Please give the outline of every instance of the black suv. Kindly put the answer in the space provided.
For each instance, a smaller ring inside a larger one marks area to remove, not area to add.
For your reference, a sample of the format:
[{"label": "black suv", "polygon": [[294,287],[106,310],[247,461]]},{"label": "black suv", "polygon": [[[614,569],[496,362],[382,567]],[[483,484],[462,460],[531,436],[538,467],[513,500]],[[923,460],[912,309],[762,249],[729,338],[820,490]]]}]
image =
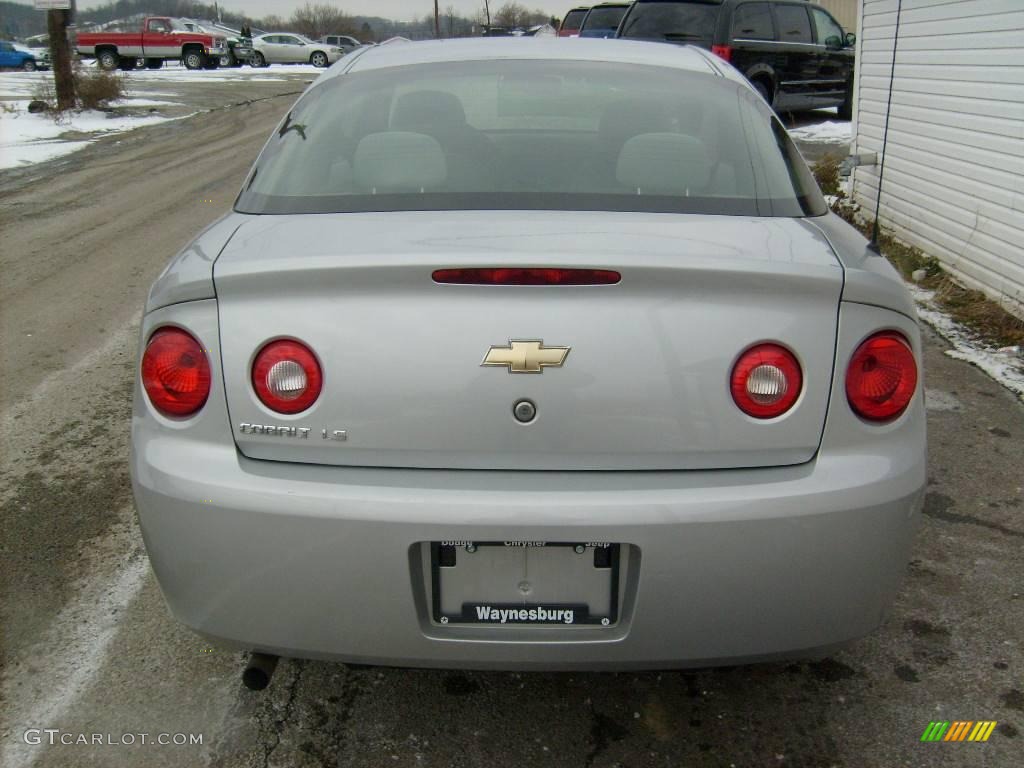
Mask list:
[{"label": "black suv", "polygon": [[622,20],[617,36],[622,38],[652,40],[697,45],[711,50],[737,68],[778,112],[839,106],[839,117],[849,119],[852,105],[855,36],[845,31],[826,10],[805,0],[637,0]]}]

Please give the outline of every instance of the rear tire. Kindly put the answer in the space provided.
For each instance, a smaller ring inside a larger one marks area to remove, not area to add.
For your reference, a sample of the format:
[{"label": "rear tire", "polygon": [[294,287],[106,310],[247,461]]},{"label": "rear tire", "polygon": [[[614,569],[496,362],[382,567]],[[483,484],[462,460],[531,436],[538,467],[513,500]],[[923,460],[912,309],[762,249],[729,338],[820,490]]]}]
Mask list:
[{"label": "rear tire", "polygon": [[100,51],[97,55],[97,60],[100,67],[106,71],[115,71],[120,65],[120,57],[115,50],[106,49]]},{"label": "rear tire", "polygon": [[223,68],[235,67],[236,63],[236,60],[233,53],[229,53],[223,55],[219,57],[219,66]]},{"label": "rear tire", "polygon": [[845,120],[852,120],[853,94],[852,81],[847,87],[846,96],[842,104],[839,105],[837,112],[840,119]]},{"label": "rear tire", "polygon": [[327,55],[323,52],[317,51],[312,54],[310,58],[310,63],[317,68],[326,68],[329,63]]},{"label": "rear tire", "polygon": [[164,64],[163,59],[146,59],[146,65],[147,69],[152,70],[157,70],[162,68]]},{"label": "rear tire", "polygon": [[22,69],[27,72],[32,72],[36,71],[37,67],[35,60],[25,60],[22,65]]},{"label": "rear tire", "polygon": [[195,70],[202,69],[206,62],[206,57],[199,51],[193,49],[185,52],[182,57],[182,61],[186,68],[190,70]]},{"label": "rear tire", "polygon": [[257,51],[252,54],[251,63],[252,68],[263,68],[269,66],[263,54]]},{"label": "rear tire", "polygon": [[769,86],[761,79],[751,81],[754,88],[771,107],[773,99]]}]

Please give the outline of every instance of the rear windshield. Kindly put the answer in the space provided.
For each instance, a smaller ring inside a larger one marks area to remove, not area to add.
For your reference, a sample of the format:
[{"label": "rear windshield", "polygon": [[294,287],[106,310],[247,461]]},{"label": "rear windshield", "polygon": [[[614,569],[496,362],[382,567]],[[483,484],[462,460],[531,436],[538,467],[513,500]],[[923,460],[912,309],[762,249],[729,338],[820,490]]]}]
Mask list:
[{"label": "rear windshield", "polygon": [[586,30],[597,29],[617,29],[618,26],[626,10],[625,6],[620,7],[594,8],[586,18],[585,23],[582,29]]},{"label": "rear windshield", "polygon": [[271,137],[235,206],[239,212],[276,214],[363,211],[500,209],[683,212],[762,216],[819,215],[827,211],[819,190],[772,111],[742,85],[714,75],[650,66],[570,61],[494,60],[395,67],[333,77],[304,94]]},{"label": "rear windshield", "polygon": [[695,0],[691,2],[680,1],[670,2],[637,2],[632,6],[620,32],[620,36],[625,38],[663,40],[673,42],[699,44],[707,48],[712,45],[716,25],[721,6],[715,2],[711,3]]},{"label": "rear windshield", "polygon": [[561,25],[560,29],[571,29],[578,30],[580,27],[582,22],[588,11],[586,10],[571,10],[566,15]]}]

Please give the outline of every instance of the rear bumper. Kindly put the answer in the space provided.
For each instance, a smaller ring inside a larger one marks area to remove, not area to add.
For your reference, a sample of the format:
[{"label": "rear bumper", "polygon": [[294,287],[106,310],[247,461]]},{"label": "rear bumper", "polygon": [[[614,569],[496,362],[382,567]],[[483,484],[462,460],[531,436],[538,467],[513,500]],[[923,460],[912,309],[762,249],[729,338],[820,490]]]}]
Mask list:
[{"label": "rear bumper", "polygon": [[[744,662],[824,650],[866,634],[878,625],[904,573],[925,482],[923,427],[917,451],[896,440],[891,455],[823,453],[812,463],[783,469],[688,472],[514,472],[360,469],[250,461],[231,446],[202,444],[151,432],[136,418],[132,458],[133,480],[140,521],[154,570],[174,616],[197,632],[240,646],[290,656],[412,666],[537,669],[678,667]],[[454,627],[433,623],[428,607],[431,587],[419,542],[451,540],[611,541],[631,545],[631,558],[620,583],[620,620],[611,627]]]}]

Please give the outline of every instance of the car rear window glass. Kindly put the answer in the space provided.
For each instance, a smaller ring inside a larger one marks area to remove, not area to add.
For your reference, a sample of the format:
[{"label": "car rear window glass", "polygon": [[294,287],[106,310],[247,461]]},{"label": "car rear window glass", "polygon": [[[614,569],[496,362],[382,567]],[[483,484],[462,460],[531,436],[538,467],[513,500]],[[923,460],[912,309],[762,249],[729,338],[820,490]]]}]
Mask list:
[{"label": "car rear window glass", "polygon": [[812,43],[811,29],[806,7],[789,4],[779,4],[775,6],[777,20],[779,27],[779,40],[783,42],[798,43]]},{"label": "car rear window glass", "polygon": [[587,13],[587,10],[571,10],[566,15],[562,23],[561,28],[578,30],[580,27]]},{"label": "car rear window glass", "polygon": [[625,7],[610,7],[606,8],[596,8],[592,10],[586,18],[584,25],[581,29],[616,29],[624,14],[626,9]]},{"label": "car rear window glass", "polygon": [[360,211],[501,209],[683,212],[768,216],[820,215],[826,211],[823,199],[784,131],[778,137],[773,114],[746,85],[712,75],[663,67],[575,61],[501,60],[418,65],[350,73],[329,79],[303,96],[270,138],[235,206],[240,212],[277,214]]},{"label": "car rear window glass", "polygon": [[671,42],[696,43],[709,48],[712,43],[718,16],[721,10],[721,5],[710,5],[705,2],[637,2],[632,7],[623,22],[620,36],[625,38],[667,40]]},{"label": "car rear window glass", "polygon": [[740,5],[734,10],[732,25],[732,38],[737,39],[762,40],[774,40],[774,33],[770,5],[766,2],[754,2]]}]

